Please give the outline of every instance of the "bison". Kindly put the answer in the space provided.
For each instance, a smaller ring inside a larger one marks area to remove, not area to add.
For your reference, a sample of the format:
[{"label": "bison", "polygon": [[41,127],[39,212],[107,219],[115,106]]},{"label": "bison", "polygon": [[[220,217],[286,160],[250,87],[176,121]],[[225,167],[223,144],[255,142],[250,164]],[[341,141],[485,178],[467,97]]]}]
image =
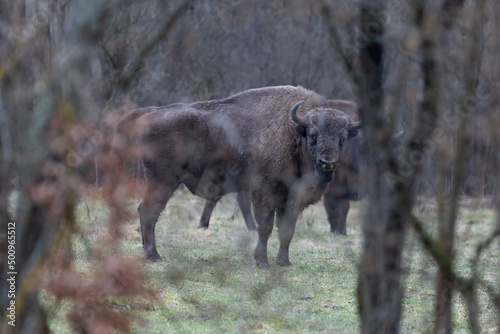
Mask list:
[{"label": "bison", "polygon": [[360,125],[343,112],[330,107],[324,97],[302,87],[278,86],[247,90],[224,99],[186,104],[174,104],[163,107],[136,110],[126,117],[122,123],[135,122],[141,125],[138,133],[147,182],[146,193],[139,208],[141,231],[144,250],[147,258],[153,261],[162,260],[156,249],[154,230],[158,217],[177,187],[182,183],[194,194],[211,201],[216,200],[227,193],[248,191],[251,195],[259,239],[254,255],[257,267],[268,267],[267,242],[272,231],[275,215],[280,241],[280,245],[275,264],[282,266],[292,265],[289,259],[289,245],[293,236],[298,215],[308,205],[318,201],[332,179],[339,162],[341,152],[346,141],[356,136]]},{"label": "bison", "polygon": [[331,231],[332,233],[345,235],[347,234],[346,225],[346,220],[350,207],[350,200],[358,200],[361,196],[362,189],[360,185],[359,170],[359,148],[360,144],[358,138],[354,138],[345,149],[344,153],[339,164],[338,170],[323,197],[323,201]]},{"label": "bison", "polygon": [[[330,226],[330,232],[338,234],[346,235],[346,220],[349,209],[349,200],[358,200],[360,196],[359,173],[359,151],[360,145],[359,136],[346,143],[339,164],[335,173],[333,179],[325,192],[323,199],[324,204]],[[250,231],[255,229],[255,225],[253,217],[251,213],[251,200],[249,192],[240,192],[237,197],[237,201],[239,205],[247,227]],[[327,100],[327,107],[342,111],[355,120],[359,119],[359,114],[357,104],[353,102],[344,100]],[[217,202],[215,201],[206,201],[202,216],[200,220],[199,227],[204,228],[208,228],[211,215]]]},{"label": "bison", "polygon": [[[352,139],[344,149],[338,168],[331,183],[325,193],[323,199],[324,205],[329,223],[331,232],[334,233],[346,235],[346,220],[350,205],[349,200],[356,200],[361,196],[361,191],[359,174],[360,152],[360,136]],[[358,120],[359,116],[358,106],[354,102],[339,100],[328,100],[327,106],[344,111],[351,119]]]}]

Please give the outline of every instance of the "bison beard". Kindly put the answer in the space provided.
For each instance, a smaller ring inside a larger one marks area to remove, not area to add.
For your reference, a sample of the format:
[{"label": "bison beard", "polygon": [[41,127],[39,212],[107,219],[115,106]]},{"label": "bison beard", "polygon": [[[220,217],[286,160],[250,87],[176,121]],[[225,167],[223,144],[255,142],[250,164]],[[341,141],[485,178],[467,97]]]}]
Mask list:
[{"label": "bison beard", "polygon": [[357,135],[359,125],[341,111],[328,107],[326,98],[301,87],[280,86],[255,89],[242,92],[225,99],[187,104],[175,104],[159,108],[132,111],[138,115],[126,117],[119,125],[117,133],[129,120],[141,124],[138,132],[147,181],[146,194],[139,208],[143,247],[147,258],[153,261],[161,260],[155,245],[155,226],[161,212],[179,184],[183,182],[192,193],[215,203],[223,195],[232,192],[250,192],[252,199],[259,238],[254,257],[258,267],[268,267],[267,242],[273,228],[275,216],[280,242],[276,263],[281,266],[291,265],[289,258],[289,245],[293,236],[298,215],[305,207],[319,200],[331,179],[339,161],[341,150],[345,141]]}]

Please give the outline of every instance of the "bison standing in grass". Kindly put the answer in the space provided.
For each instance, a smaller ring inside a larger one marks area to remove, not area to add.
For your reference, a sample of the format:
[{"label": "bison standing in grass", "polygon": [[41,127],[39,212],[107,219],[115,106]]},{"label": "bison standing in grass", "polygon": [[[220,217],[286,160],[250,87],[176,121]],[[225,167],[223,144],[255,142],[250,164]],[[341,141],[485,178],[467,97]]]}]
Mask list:
[{"label": "bison standing in grass", "polygon": [[186,104],[174,104],[163,107],[142,109],[134,111],[124,119],[118,128],[131,121],[140,123],[140,143],[147,181],[147,190],[139,209],[143,248],[148,259],[155,261],[161,259],[156,248],[154,231],[159,215],[177,187],[182,183],[194,194],[211,201],[215,200],[227,193],[247,191],[251,194],[259,238],[254,257],[258,267],[268,267],[267,242],[272,231],[275,217],[280,240],[276,264],[283,266],[291,265],[289,258],[289,245],[293,236],[298,215],[307,206],[318,201],[332,179],[345,141],[357,135],[359,125],[343,112],[329,107],[325,98],[301,87],[281,86],[247,90],[224,99]]},{"label": "bison standing in grass", "polygon": [[[359,137],[357,137],[347,143],[344,147],[339,164],[334,174],[333,178],[324,194],[323,201],[332,233],[346,235],[346,219],[350,207],[349,200],[359,200],[361,189],[359,175],[359,154],[360,146]],[[239,192],[237,198],[237,200],[248,229],[253,230],[255,225],[251,210],[251,198],[248,192]],[[359,114],[357,105],[353,102],[344,100],[327,100],[327,107],[345,112],[351,118],[355,120],[359,119]],[[218,199],[206,202],[200,221],[199,227],[208,228],[211,215]]]}]

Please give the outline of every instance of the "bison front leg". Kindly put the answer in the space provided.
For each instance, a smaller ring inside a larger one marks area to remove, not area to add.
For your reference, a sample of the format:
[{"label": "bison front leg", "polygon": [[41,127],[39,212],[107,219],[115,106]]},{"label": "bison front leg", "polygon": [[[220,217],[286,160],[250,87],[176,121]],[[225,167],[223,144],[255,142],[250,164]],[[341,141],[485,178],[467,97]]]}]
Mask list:
[{"label": "bison front leg", "polygon": [[267,255],[267,245],[269,237],[272,232],[274,223],[274,209],[266,209],[258,205],[254,204],[255,213],[258,225],[257,229],[258,233],[258,242],[254,254],[254,258],[256,262],[257,267],[262,268],[269,268],[269,263]]},{"label": "bison front leg", "polygon": [[157,251],[155,239],[155,226],[161,213],[172,195],[176,187],[171,187],[163,185],[152,184],[148,184],[145,197],[144,198],[138,209],[140,216],[140,222],[143,248],[146,258],[154,262],[161,261],[161,258]]},{"label": "bison front leg", "polygon": [[246,226],[248,230],[253,231],[257,229],[251,210],[251,197],[249,192],[239,192],[237,196],[237,200],[244,218]]},{"label": "bison front leg", "polygon": [[284,210],[278,210],[277,217],[277,221],[278,231],[280,242],[279,250],[276,259],[276,264],[280,266],[291,266],[292,264],[289,258],[289,246],[293,237],[297,220],[299,213],[298,206],[294,200],[289,199]]}]

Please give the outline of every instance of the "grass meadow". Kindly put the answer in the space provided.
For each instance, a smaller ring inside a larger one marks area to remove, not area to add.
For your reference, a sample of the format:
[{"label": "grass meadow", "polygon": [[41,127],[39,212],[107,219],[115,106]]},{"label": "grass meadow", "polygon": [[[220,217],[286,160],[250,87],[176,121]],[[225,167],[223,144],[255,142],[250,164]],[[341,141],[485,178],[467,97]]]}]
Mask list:
[{"label": "grass meadow", "polygon": [[[290,254],[293,267],[279,268],[273,263],[279,246],[276,229],[271,236],[269,246],[270,269],[257,269],[252,256],[257,239],[256,232],[247,231],[233,195],[225,196],[216,207],[208,230],[197,229],[204,201],[185,190],[178,190],[159,219],[156,230],[157,245],[164,262],[146,264],[152,286],[159,292],[158,299],[151,302],[149,307],[138,307],[132,298],[116,299],[116,305],[133,311],[142,320],[134,321],[134,333],[355,333],[360,331],[356,297],[357,269],[362,243],[361,218],[363,203],[352,202],[348,220],[348,237],[331,235],[322,202],[308,208],[299,219]],[[404,257],[404,297],[401,333],[427,333],[431,331],[435,297],[434,284],[437,268],[415,238],[413,232],[409,230]],[[484,240],[494,227],[494,212],[478,201],[462,205],[457,231],[457,270],[464,275],[470,274],[470,263],[477,244]],[[106,233],[107,209],[94,189],[91,195],[78,206],[79,233],[74,237],[73,248],[76,255],[76,269],[82,271],[88,270],[87,254],[93,242]],[[72,329],[65,317],[71,304],[56,301],[45,292],[41,297],[49,317],[50,330],[54,333],[71,333]],[[500,246],[497,242],[481,256],[478,266],[483,280],[500,286]],[[142,252],[138,214],[126,224],[122,251],[140,257]],[[498,315],[486,293],[481,292],[480,299],[482,329],[486,334],[498,331]],[[456,333],[468,333],[467,313],[461,296],[455,295],[453,317]],[[419,203],[418,214],[432,231],[436,223],[435,210],[433,203]],[[141,199],[130,199],[130,208],[134,213]]]}]

